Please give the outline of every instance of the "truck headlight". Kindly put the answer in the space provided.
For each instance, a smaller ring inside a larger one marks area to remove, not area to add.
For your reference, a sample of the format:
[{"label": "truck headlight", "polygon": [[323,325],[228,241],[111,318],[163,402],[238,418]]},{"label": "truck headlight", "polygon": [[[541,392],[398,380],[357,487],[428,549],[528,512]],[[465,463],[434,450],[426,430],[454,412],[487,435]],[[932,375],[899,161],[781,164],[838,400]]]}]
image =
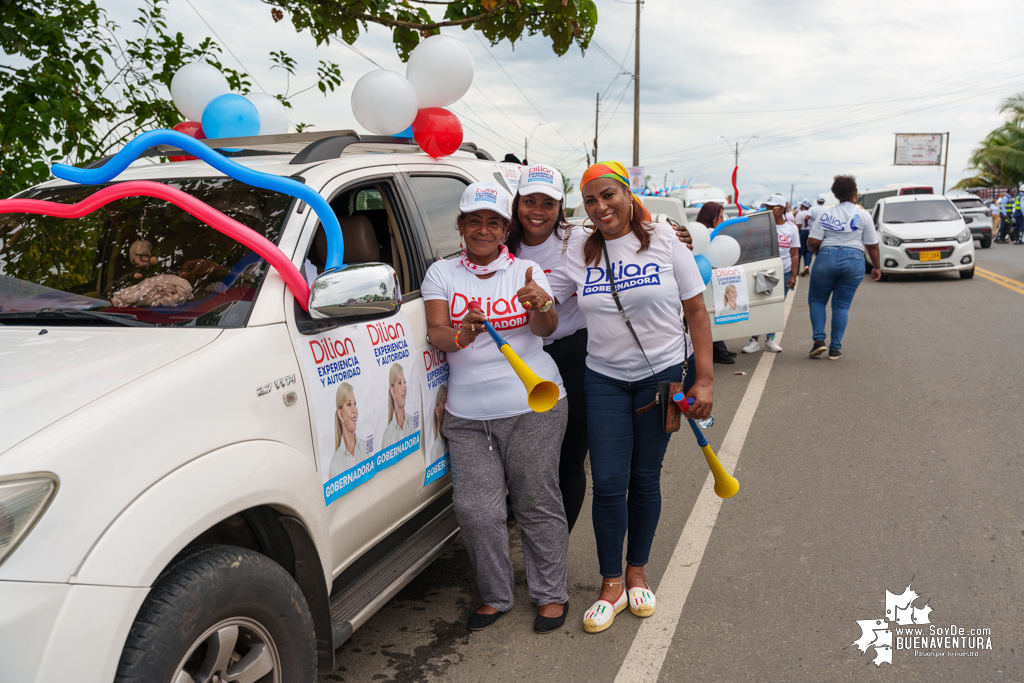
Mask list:
[{"label": "truck headlight", "polygon": [[51,502],[58,487],[57,479],[52,475],[40,473],[13,477],[0,478],[0,565],[12,553],[31,530]]},{"label": "truck headlight", "polygon": [[972,235],[969,229],[965,229],[964,231],[956,236],[956,241],[960,243],[966,243],[972,239]]},{"label": "truck headlight", "polygon": [[891,235],[884,235],[884,243],[888,246],[894,247],[898,247],[902,242],[902,240],[898,238]]}]

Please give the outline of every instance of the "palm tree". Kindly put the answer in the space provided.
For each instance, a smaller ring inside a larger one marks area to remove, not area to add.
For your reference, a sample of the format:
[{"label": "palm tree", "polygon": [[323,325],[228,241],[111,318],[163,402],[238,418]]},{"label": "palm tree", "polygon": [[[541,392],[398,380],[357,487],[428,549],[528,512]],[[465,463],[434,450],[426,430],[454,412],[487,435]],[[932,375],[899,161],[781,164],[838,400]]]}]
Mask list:
[{"label": "palm tree", "polygon": [[970,169],[976,171],[976,175],[963,179],[953,186],[954,189],[965,189],[974,187],[1015,186],[1024,182],[1024,92],[1018,92],[1004,100],[1000,108],[1000,113],[1011,115],[1008,122],[989,133],[969,157]]}]

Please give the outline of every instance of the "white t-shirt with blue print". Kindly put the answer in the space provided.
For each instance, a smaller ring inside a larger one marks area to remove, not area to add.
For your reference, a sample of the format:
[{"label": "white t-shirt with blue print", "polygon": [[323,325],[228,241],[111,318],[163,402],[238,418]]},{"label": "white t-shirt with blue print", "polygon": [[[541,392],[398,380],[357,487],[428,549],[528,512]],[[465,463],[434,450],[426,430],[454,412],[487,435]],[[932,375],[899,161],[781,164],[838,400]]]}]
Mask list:
[{"label": "white t-shirt with blue print", "polygon": [[[702,294],[705,286],[692,254],[677,238],[674,230],[669,225],[653,224],[650,248],[638,254],[640,240],[631,233],[607,243],[615,284],[623,307],[655,371],[659,372],[673,365],[682,363],[693,351],[693,346],[683,328],[681,301]],[[583,248],[586,240],[570,241],[564,268],[555,270],[548,276],[557,301],[567,301],[575,292],[580,310],[586,319],[588,331],[588,349],[587,366],[595,372],[623,381],[637,381],[650,377],[651,372],[620,314],[612,297],[603,253],[597,266],[584,263]]]},{"label": "white t-shirt with blue print", "polygon": [[870,215],[865,209],[849,202],[844,202],[836,206],[828,207],[817,220],[809,234],[809,239],[822,240],[821,248],[829,246],[840,246],[853,247],[865,252],[864,245],[878,245],[876,228]]}]

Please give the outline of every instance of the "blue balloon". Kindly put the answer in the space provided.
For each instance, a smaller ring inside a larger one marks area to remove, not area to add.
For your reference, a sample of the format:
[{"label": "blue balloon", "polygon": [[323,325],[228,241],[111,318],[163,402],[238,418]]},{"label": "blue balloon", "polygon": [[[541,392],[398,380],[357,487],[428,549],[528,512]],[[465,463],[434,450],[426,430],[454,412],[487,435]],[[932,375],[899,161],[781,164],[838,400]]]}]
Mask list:
[{"label": "blue balloon", "polygon": [[713,268],[711,264],[703,254],[699,254],[694,257],[695,260],[705,285],[709,283],[712,276],[712,272]]},{"label": "blue balloon", "polygon": [[253,136],[259,135],[261,122],[258,110],[249,100],[242,96],[232,93],[227,93],[212,100],[203,111],[202,120],[203,131],[208,138],[223,138]]},{"label": "blue balloon", "polygon": [[403,138],[413,139],[414,137],[412,126],[410,125],[407,129],[395,135],[394,137]]}]

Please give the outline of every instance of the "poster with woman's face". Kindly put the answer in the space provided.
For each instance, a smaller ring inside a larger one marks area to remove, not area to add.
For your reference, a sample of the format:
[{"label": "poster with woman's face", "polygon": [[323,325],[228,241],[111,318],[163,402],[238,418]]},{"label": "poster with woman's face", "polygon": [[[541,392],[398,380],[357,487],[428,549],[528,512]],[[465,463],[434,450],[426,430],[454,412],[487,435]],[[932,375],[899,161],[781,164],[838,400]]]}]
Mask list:
[{"label": "poster with woman's face", "polygon": [[743,267],[738,265],[729,268],[713,269],[711,279],[713,296],[715,303],[715,324],[725,324],[746,321],[749,317],[749,300],[747,276]]},{"label": "poster with woman's face", "polygon": [[328,505],[350,491],[372,479],[376,473],[421,450],[424,427],[432,428],[434,406],[431,402],[424,421],[424,395],[434,398],[434,393],[420,390],[427,377],[421,358],[423,350],[417,349],[407,334],[410,328],[406,316],[401,313],[381,321],[354,325],[295,340],[312,399],[320,468],[324,481],[325,501]]},{"label": "poster with woman's face", "polygon": [[425,382],[421,385],[424,394],[423,401],[425,415],[424,426],[423,452],[425,457],[425,486],[445,476],[449,471],[449,458],[447,444],[442,432],[445,413],[445,403],[447,398],[449,370],[445,352],[428,345],[421,353],[425,375]]}]

